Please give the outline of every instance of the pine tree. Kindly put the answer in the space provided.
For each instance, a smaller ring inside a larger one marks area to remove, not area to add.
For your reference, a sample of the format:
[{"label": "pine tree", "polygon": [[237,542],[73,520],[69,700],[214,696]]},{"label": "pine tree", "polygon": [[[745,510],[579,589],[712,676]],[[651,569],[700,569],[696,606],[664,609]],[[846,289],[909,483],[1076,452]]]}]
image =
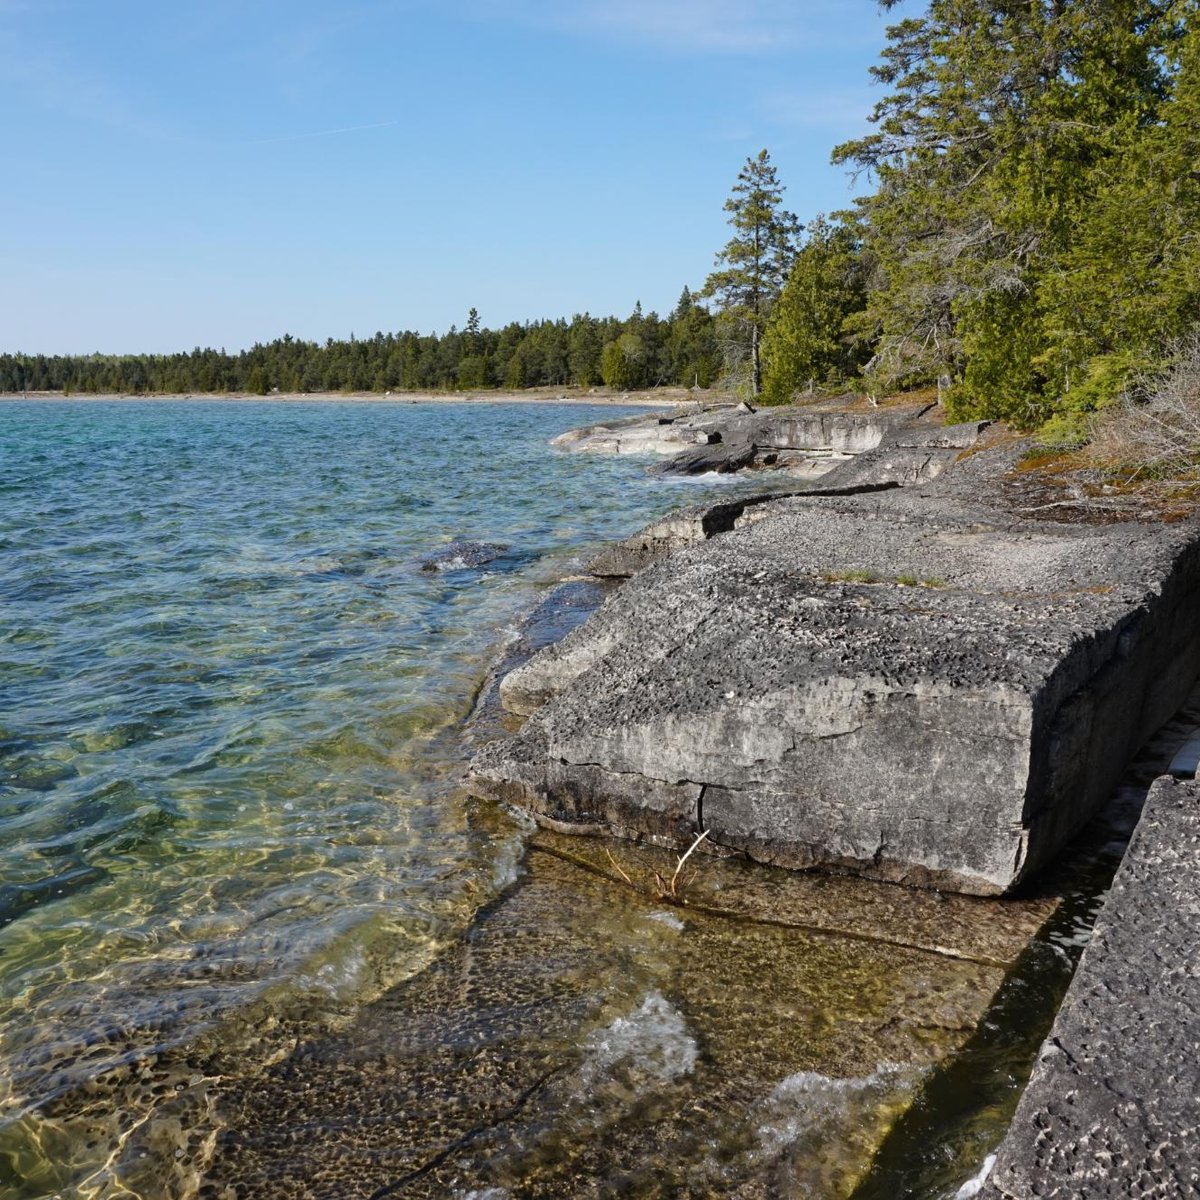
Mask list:
[{"label": "pine tree", "polygon": [[626,391],[646,386],[646,362],[645,345],[640,334],[628,329],[615,340],[607,343],[603,348],[601,356],[601,373],[604,384],[614,391]]},{"label": "pine tree", "polygon": [[1155,242],[1165,207],[1152,201],[1185,180],[1179,172],[1146,188],[1147,148],[1162,132],[1181,37],[1196,23],[1196,0],[931,0],[924,16],[894,24],[875,77],[891,90],[874,110],[875,133],[835,149],[834,160],[873,172],[879,185],[859,209],[876,277],[861,328],[878,340],[870,370],[886,385],[936,381],[954,415],[1000,416],[1031,426],[1074,404],[1078,388],[1095,386],[1091,403],[1120,386],[1113,354],[1133,360],[1170,321]]},{"label": "pine tree", "polygon": [[755,157],[747,159],[724,206],[735,234],[717,257],[718,269],[708,277],[703,294],[716,299],[721,312],[734,332],[733,344],[749,359],[751,394],[758,395],[762,388],[761,337],[770,311],[783,286],[793,261],[795,241],[801,228],[795,216],[782,207],[783,188],[770,161],[766,148]]},{"label": "pine tree", "polygon": [[568,336],[568,362],[573,382],[588,387],[601,381],[600,358],[602,347],[598,324],[588,313],[573,317]]},{"label": "pine tree", "polygon": [[764,397],[767,403],[787,403],[798,389],[812,391],[817,384],[846,381],[863,362],[862,344],[844,329],[847,317],[864,309],[866,301],[863,255],[853,230],[845,225],[831,224],[819,215],[807,225],[806,238],[773,311],[764,336]]}]

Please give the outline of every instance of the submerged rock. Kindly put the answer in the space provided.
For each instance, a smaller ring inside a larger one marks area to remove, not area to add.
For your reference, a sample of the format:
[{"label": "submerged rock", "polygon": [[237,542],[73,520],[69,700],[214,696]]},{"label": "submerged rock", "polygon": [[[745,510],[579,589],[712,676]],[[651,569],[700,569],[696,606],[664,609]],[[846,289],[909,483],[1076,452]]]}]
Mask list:
[{"label": "submerged rock", "polygon": [[422,558],[419,563],[420,569],[427,572],[442,571],[456,571],[472,569],[488,564],[505,555],[510,549],[507,545],[463,540],[456,540]]},{"label": "submerged rock", "polygon": [[[608,1195],[755,1198],[802,1195],[847,1198],[897,1116],[911,1103],[917,1080],[962,1045],[1004,976],[1003,965],[748,917],[735,920],[674,907],[536,846],[527,857],[521,882],[479,910],[468,928],[439,946],[428,967],[330,1029],[297,1039],[296,1049],[268,1065],[223,1073],[220,1116],[227,1127],[214,1141],[205,1194],[231,1192],[264,1200],[336,1196],[518,1196],[529,1200]],[[968,923],[1009,925],[1008,912],[974,904]],[[729,865],[709,860],[704,873],[723,877]],[[640,865],[622,852],[627,871],[640,878]]]},{"label": "submerged rock", "polygon": [[522,806],[558,828],[606,831],[686,845],[703,828],[711,843],[780,865],[836,867],[886,879],[988,894],[1006,891],[1050,859],[1101,803],[1142,740],[1174,711],[1200,671],[1193,616],[1200,593],[1200,531],[1195,524],[1061,525],[1017,518],[1000,504],[998,477],[1012,462],[1002,451],[982,451],[935,485],[846,496],[793,496],[738,515],[729,531],[682,549],[644,569],[577,631],[530,661],[507,690],[526,712],[544,701],[517,735],[483,749],[472,767],[475,791]]}]

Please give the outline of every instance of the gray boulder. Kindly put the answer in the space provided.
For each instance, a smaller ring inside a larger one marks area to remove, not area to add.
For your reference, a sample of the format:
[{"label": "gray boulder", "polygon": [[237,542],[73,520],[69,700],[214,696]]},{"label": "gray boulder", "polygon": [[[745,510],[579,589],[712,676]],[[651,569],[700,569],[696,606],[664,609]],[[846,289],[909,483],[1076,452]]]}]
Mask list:
[{"label": "gray boulder", "polygon": [[572,452],[626,454],[677,454],[682,448],[720,442],[724,416],[734,416],[734,409],[721,407],[666,415],[658,411],[610,420],[560,434],[551,440],[551,445]]},{"label": "gray boulder", "polygon": [[428,572],[450,572],[474,569],[494,561],[507,553],[510,548],[506,545],[465,540],[456,540],[426,555],[419,560],[420,570]]},{"label": "gray boulder", "polygon": [[562,827],[598,828],[686,844],[703,828],[713,844],[788,867],[822,865],[889,879],[986,894],[1006,891],[1050,859],[1101,803],[1142,739],[1171,714],[1200,671],[1194,612],[1200,593],[1200,539],[1196,523],[1069,525],[1018,520],[998,503],[997,455],[983,451],[945,478],[954,484],[847,496],[795,497],[763,505],[733,520],[733,530],[682,549],[643,570],[581,628],[525,665],[520,685],[529,707],[544,701],[518,734],[484,749],[472,765],[475,791],[520,805]]},{"label": "gray boulder", "polygon": [[682,452],[668,460],[650,468],[650,474],[691,476],[706,473],[729,473],[739,470],[749,464],[755,458],[755,447],[746,441],[740,444],[727,444],[717,443]]}]

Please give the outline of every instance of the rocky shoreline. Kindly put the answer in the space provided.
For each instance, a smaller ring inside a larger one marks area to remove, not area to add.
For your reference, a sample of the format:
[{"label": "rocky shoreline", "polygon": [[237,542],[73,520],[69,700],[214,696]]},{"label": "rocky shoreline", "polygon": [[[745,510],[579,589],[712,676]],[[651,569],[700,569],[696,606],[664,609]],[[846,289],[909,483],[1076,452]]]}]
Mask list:
[{"label": "rocky shoreline", "polygon": [[789,867],[823,866],[882,879],[979,894],[1003,894],[1049,862],[1098,809],[1141,743],[1179,707],[1200,670],[1191,616],[1200,593],[1200,522],[1065,520],[1015,510],[1004,492],[1026,446],[1010,439],[987,443],[982,425],[941,430],[920,410],[876,415],[725,410],[664,425],[643,417],[587,433],[591,441],[669,445],[701,428],[727,447],[746,435],[756,457],[767,444],[791,453],[854,444],[860,450],[804,492],[729,501],[668,517],[599,557],[596,574],[632,577],[586,624],[509,676],[500,687],[507,708],[529,718],[517,734],[486,747],[474,761],[472,788],[525,809],[555,828],[606,832],[684,847],[703,831],[710,847]]},{"label": "rocky shoreline", "polygon": [[[668,467],[690,472],[705,453],[711,470],[762,469],[797,476],[797,490],[710,505],[666,518],[597,557],[595,575],[629,579],[587,622],[502,681],[502,702],[526,722],[476,755],[470,783],[475,793],[517,805],[557,832],[614,834],[653,845],[688,846],[702,832],[707,849],[789,867],[819,866],[874,878],[986,895],[1008,893],[1050,863],[1105,802],[1140,745],[1182,705],[1200,672],[1194,616],[1200,595],[1200,523],[1192,513],[1170,522],[1130,501],[1041,486],[1024,469],[1029,446],[982,425],[941,429],[929,409],[757,413],[746,409],[611,422],[559,440],[575,450],[660,453]],[[1186,1000],[1160,1015],[1184,1019],[1185,1028],[1153,1044],[1182,1098],[1152,1129],[1176,1122],[1149,1159],[1130,1152],[1103,1131],[1131,1126],[1099,1102],[1089,1144],[1105,1150],[1114,1195],[1135,1175],[1169,1196],[1193,1150],[1197,977],[1171,971],[1151,952]],[[1013,1127],[988,1196],[1072,1195],[1099,1170],[1085,1153],[1058,1155],[1049,1175],[1020,1174],[1016,1163],[1046,1161],[1047,1120],[1029,1107],[1063,1104],[1055,1080],[1030,1093]],[[1169,898],[1137,884],[1144,939],[1176,903],[1196,907],[1200,886],[1192,871]],[[1113,962],[1098,950],[1079,973],[1078,989],[1107,990]],[[1103,1090],[1105,1065],[1092,1057]]]},{"label": "rocky shoreline", "polygon": [[984,1200],[1033,1200],[1038,1197],[1180,1197],[1200,1194],[1200,1105],[1195,1071],[1200,1052],[1200,990],[1194,954],[1200,927],[1200,785],[1163,776],[1152,786],[1138,825],[1053,1028],[1043,1047],[1008,1133],[978,1195]]}]

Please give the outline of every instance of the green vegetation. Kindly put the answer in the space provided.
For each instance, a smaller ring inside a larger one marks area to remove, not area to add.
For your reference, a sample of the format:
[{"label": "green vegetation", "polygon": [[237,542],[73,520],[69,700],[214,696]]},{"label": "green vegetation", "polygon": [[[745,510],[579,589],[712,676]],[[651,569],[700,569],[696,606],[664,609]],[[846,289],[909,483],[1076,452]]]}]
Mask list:
[{"label": "green vegetation", "polygon": [[891,577],[882,576],[872,570],[862,569],[826,571],[820,577],[822,582],[829,584],[839,583],[890,584],[906,587],[919,587],[931,589],[940,589],[945,587],[945,581],[938,577],[919,577],[911,573],[901,573]]},{"label": "green vegetation", "polygon": [[[724,315],[743,313],[754,295],[753,337],[763,330],[763,401],[779,404],[862,377],[859,389],[880,394],[933,386],[951,419],[1003,418],[1022,428],[1039,428],[1050,446],[1077,445],[1089,435],[1093,414],[1132,393],[1176,359],[1179,341],[1200,325],[1200,0],[930,0],[924,15],[894,24],[874,77],[889,90],[872,113],[873,133],[836,148],[832,155],[876,184],[852,211],[812,220],[779,289],[743,287],[724,303]],[[745,168],[727,206],[739,235],[721,256],[735,266],[748,260],[782,194],[773,173],[755,189],[755,174],[769,170],[765,151]],[[781,228],[774,268],[783,264],[787,240]],[[1182,425],[1177,403],[1169,422]]]},{"label": "green vegetation", "polygon": [[[1040,428],[1047,445],[1074,446],[1089,437],[1094,413],[1129,395],[1147,395],[1144,384],[1178,358],[1178,346],[1200,323],[1200,0],[931,0],[923,16],[893,24],[875,78],[889,90],[873,111],[874,132],[836,148],[832,156],[876,183],[853,211],[812,222],[764,331],[765,401],[776,403],[844,384],[861,371],[861,389],[876,394],[934,385],[950,419],[1003,418],[1022,428]],[[1182,428],[1177,401],[1168,422]]]},{"label": "green vegetation", "polygon": [[764,348],[765,366],[764,401],[773,404],[787,403],[797,391],[811,394],[819,387],[840,387],[857,374],[867,357],[865,343],[848,330],[849,319],[866,306],[865,256],[852,228],[829,222],[819,215],[807,227],[805,244],[800,249],[769,321]]},{"label": "green vegetation", "polygon": [[834,160],[871,172],[879,187],[846,219],[859,235],[870,281],[865,310],[845,326],[872,342],[867,374],[881,389],[936,382],[952,418],[999,417],[1029,428],[1052,420],[1060,442],[1086,426],[1087,414],[1112,402],[1200,316],[1200,13],[1195,0],[932,0],[924,16],[893,25],[876,77],[891,90],[874,109],[875,133],[835,149]]},{"label": "green vegetation", "polygon": [[63,391],[70,393],[213,393],[328,392],[443,391],[606,384],[622,391],[665,384],[711,386],[719,374],[720,357],[714,319],[685,289],[675,311],[664,320],[637,307],[627,320],[576,315],[573,319],[508,325],[497,331],[482,328],[476,310],[471,308],[465,328],[438,335],[376,333],[372,338],[319,343],[297,340],[289,335],[234,355],[208,348],[173,355],[0,356],[0,392]]},{"label": "green vegetation", "polygon": [[[208,350],[168,356],[0,357],[0,391],[46,390],[143,392],[442,390],[604,383],[619,391],[670,383],[708,387],[720,378],[776,404],[851,383],[871,395],[933,387],[951,419],[1002,418],[1021,428],[1040,428],[1047,446],[1076,446],[1089,435],[1094,415],[1166,372],[1200,325],[1200,0],[929,0],[924,14],[892,25],[874,77],[889,90],[872,112],[873,133],[835,148],[833,157],[875,184],[851,211],[813,219],[802,237],[766,150],[746,160],[725,206],[733,232],[703,290],[713,314],[686,289],[666,320],[637,307],[627,320],[589,316],[484,329],[472,308],[465,328],[437,337],[408,332],[318,345],[286,338],[234,355]],[[1176,461],[1180,454],[1156,447],[1156,461]],[[1187,421],[1173,409],[1167,423],[1182,429]]]},{"label": "green vegetation", "polygon": [[707,280],[703,294],[716,298],[730,352],[727,365],[735,371],[744,364],[748,369],[748,388],[755,397],[762,391],[761,341],[764,327],[791,269],[800,226],[795,216],[781,207],[783,191],[765,148],[756,157],[747,159],[724,207],[735,235],[717,256],[718,269]]}]

